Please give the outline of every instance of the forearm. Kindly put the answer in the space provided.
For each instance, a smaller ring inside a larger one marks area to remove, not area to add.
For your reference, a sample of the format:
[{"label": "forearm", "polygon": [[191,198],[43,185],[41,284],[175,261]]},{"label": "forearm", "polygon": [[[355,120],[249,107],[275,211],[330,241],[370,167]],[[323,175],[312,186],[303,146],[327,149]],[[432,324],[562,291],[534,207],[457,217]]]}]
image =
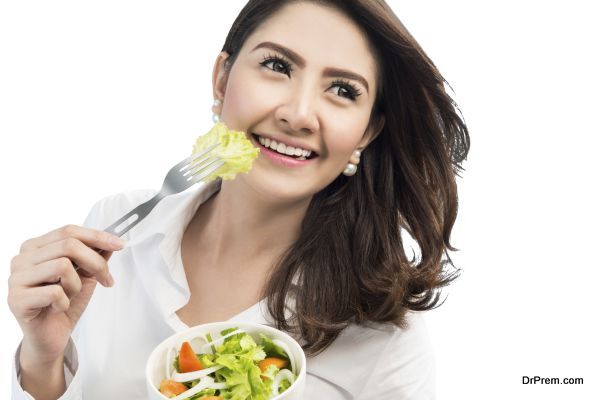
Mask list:
[{"label": "forearm", "polygon": [[37,400],[55,400],[61,397],[66,391],[66,384],[64,370],[64,357],[55,360],[42,363],[34,357],[29,357],[27,353],[22,350],[20,355],[21,375],[21,387]]}]

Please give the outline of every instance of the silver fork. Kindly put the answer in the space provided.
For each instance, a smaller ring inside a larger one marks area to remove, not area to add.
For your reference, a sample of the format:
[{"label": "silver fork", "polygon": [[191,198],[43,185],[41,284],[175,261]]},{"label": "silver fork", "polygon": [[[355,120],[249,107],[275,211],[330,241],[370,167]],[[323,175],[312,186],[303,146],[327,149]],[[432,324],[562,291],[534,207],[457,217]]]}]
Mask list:
[{"label": "silver fork", "polygon": [[151,199],[139,205],[126,214],[104,230],[104,231],[120,237],[130,230],[143,220],[164,197],[181,192],[204,179],[223,165],[224,161],[218,157],[208,154],[220,143],[215,143],[202,151],[194,154],[175,165],[169,170],[164,180],[161,190]]},{"label": "silver fork", "polygon": [[[187,189],[210,175],[224,164],[225,161],[208,153],[220,144],[216,143],[197,153],[193,154],[172,167],[168,172],[163,182],[161,190],[151,199],[139,205],[126,214],[104,230],[105,231],[120,237],[130,230],[143,220],[164,197],[181,192]],[[102,255],[105,251],[101,249],[94,248],[95,251]],[[73,262],[74,269],[79,272],[80,266]],[[45,285],[60,283],[60,277],[58,281],[46,283]]]}]

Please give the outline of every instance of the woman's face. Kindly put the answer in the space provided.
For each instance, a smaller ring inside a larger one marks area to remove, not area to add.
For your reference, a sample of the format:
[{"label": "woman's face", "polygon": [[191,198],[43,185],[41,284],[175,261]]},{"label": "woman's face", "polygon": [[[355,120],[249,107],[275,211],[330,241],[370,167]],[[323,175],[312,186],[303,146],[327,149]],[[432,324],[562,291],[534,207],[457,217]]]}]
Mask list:
[{"label": "woman's face", "polygon": [[[285,201],[306,200],[331,183],[344,169],[354,150],[365,147],[372,132],[367,127],[377,88],[377,65],[366,38],[355,23],[337,10],[307,2],[289,4],[266,20],[247,38],[228,76],[224,72],[221,61],[228,55],[222,52],[216,62],[214,79],[215,97],[223,100],[222,107],[215,110],[230,129],[245,131],[261,152],[249,174],[240,174],[237,179],[243,180],[259,193]],[[260,143],[264,139],[270,140],[269,149]],[[307,158],[304,150],[313,151]]]}]

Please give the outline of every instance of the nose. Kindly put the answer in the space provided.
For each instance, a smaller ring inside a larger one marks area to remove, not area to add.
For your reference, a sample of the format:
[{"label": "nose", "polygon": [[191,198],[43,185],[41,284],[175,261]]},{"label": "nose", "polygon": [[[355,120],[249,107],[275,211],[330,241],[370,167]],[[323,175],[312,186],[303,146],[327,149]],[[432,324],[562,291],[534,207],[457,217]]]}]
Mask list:
[{"label": "nose", "polygon": [[286,101],[277,108],[275,116],[281,129],[299,133],[316,133],[319,129],[319,121],[315,96],[307,87],[306,89],[292,93]]}]

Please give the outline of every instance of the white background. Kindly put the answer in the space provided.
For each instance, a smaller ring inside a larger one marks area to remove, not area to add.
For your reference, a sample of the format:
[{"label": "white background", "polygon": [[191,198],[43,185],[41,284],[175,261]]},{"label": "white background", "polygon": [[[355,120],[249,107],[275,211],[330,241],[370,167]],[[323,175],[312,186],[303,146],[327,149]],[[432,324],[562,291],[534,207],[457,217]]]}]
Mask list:
[{"label": "white background", "polygon": [[[598,122],[599,64],[597,48],[600,31],[590,1],[504,1],[500,2],[407,0],[389,2],[453,88],[471,133],[472,147],[460,185],[460,211],[452,238],[459,250],[452,259],[464,271],[460,280],[446,290],[447,302],[440,308],[427,314],[438,363],[438,399],[600,399],[600,338],[597,288],[600,277],[596,243],[598,239]],[[245,1],[54,1],[0,1],[0,165],[2,190],[0,260],[2,339],[0,343],[0,398],[9,398],[11,356],[22,334],[5,302],[10,261],[24,240],[68,223],[80,224],[96,199],[128,189],[158,188],[168,167],[189,153],[195,138],[211,126],[211,68],[228,30]],[[522,385],[522,376],[582,377],[584,385]]]}]

